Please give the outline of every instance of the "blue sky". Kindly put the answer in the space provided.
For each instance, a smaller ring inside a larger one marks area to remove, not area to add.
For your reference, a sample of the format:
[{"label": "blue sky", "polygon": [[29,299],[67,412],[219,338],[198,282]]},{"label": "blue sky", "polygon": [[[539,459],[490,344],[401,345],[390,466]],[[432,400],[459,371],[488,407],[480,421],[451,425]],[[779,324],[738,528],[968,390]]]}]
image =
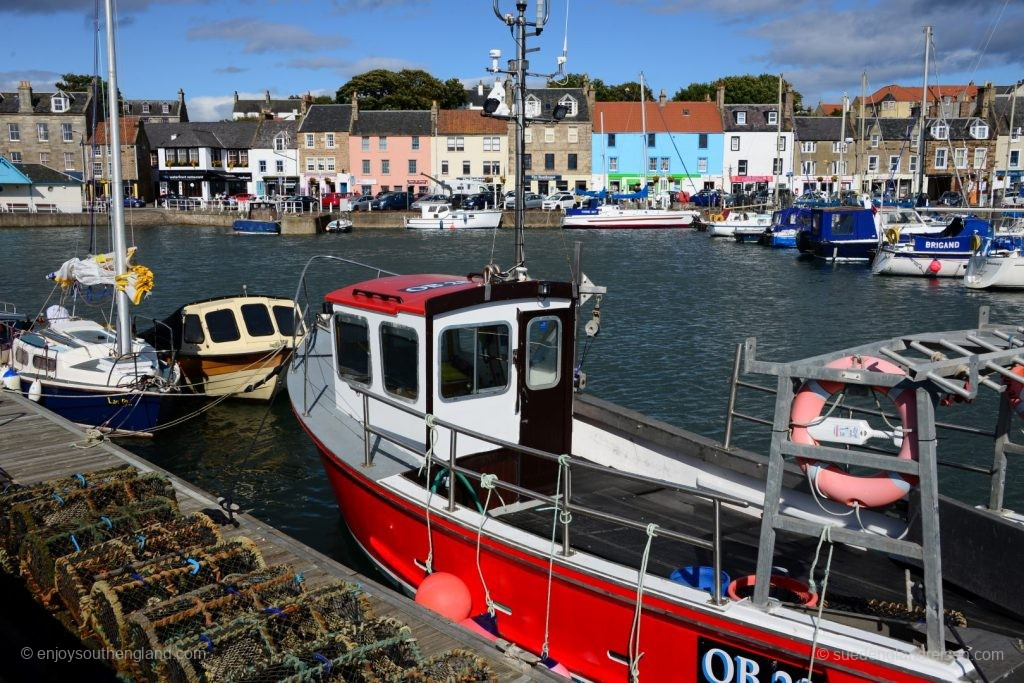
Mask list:
[{"label": "blue sky", "polygon": [[[1024,33],[1024,3],[1020,0],[693,0],[567,0],[551,0],[551,20],[537,44],[543,51],[530,55],[532,71],[552,72],[564,41],[568,5],[568,72],[587,73],[610,84],[637,80],[641,70],[656,93],[663,88],[669,97],[690,83],[743,73],[784,73],[810,105],[860,94],[862,72],[867,72],[867,92],[891,83],[921,86],[923,65],[923,25],[934,25],[934,51],[930,82],[944,85],[991,81],[1006,85],[1024,77],[1024,52],[1018,40]],[[234,91],[244,98],[261,97],[266,89],[276,98],[307,92],[331,95],[352,76],[376,68],[422,68],[441,80],[457,77],[468,84],[487,78],[488,49],[502,49],[502,64],[515,50],[508,30],[494,17],[491,0],[222,0],[118,0],[119,87],[128,98],[170,99],[183,88],[192,120],[215,120],[229,116]],[[0,0],[0,26],[4,26],[0,65],[0,91],[13,91],[20,80],[29,79],[37,91],[49,90],[62,73],[93,73],[93,0]],[[514,0],[498,0],[503,12],[514,11]]]}]

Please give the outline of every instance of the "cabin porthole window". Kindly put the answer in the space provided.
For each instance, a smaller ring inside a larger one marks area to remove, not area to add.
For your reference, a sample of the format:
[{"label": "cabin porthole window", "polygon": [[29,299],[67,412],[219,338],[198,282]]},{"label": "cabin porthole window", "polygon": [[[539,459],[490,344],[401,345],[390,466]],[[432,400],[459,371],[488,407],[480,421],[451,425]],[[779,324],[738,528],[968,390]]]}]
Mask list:
[{"label": "cabin porthole window", "polygon": [[510,345],[510,327],[506,324],[495,323],[482,325],[446,328],[440,335],[439,354],[439,383],[441,398],[448,399],[485,394],[502,393],[509,386]]},{"label": "cabin porthole window", "polygon": [[341,379],[369,386],[372,378],[370,358],[369,332],[368,323],[364,318],[342,313],[334,316],[334,328],[337,372]]},{"label": "cabin porthole window", "polygon": [[399,398],[415,401],[418,396],[418,335],[414,329],[392,323],[382,323],[380,329],[381,359],[384,388],[386,392]]},{"label": "cabin porthole window", "polygon": [[556,317],[537,317],[530,321],[527,328],[526,373],[527,387],[532,390],[551,388],[557,385],[560,379],[561,335],[561,321]]}]

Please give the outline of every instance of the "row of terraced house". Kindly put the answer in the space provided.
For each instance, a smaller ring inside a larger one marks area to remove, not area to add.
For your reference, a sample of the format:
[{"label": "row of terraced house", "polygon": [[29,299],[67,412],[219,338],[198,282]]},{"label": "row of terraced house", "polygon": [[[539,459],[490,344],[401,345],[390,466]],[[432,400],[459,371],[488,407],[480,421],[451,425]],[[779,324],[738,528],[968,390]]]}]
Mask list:
[{"label": "row of terraced house", "polygon": [[[921,190],[934,198],[946,190],[960,190],[981,204],[989,191],[1020,181],[1024,90],[1019,86],[971,85],[931,89],[923,122],[919,90],[890,85],[847,105],[820,105],[815,115],[794,115],[792,91],[778,104],[727,104],[721,87],[714,101],[674,102],[662,95],[647,103],[595,102],[593,88],[535,88],[527,92],[525,115],[533,120],[526,130],[525,184],[536,193],[578,189],[636,190],[646,181],[654,194],[715,188],[734,192],[783,187],[795,192],[852,190],[904,194]],[[232,121],[190,122],[182,90],[171,100],[121,100],[121,153],[125,194],[148,201],[167,193],[207,199],[246,192],[258,195],[405,192],[419,194],[437,190],[438,181],[479,180],[502,190],[513,188],[514,122],[480,115],[487,88],[482,84],[468,91],[466,108],[401,111],[362,110],[354,97],[350,104],[313,104],[309,98],[234,99]],[[72,188],[79,188],[78,198],[107,194],[111,176],[111,147],[103,115],[94,113],[91,95],[81,92],[36,92],[24,81],[15,93],[0,92],[0,154],[8,168],[0,178],[0,202],[20,194],[44,199],[63,188],[60,202],[72,211]],[[556,104],[568,111],[562,122],[549,121]]]}]

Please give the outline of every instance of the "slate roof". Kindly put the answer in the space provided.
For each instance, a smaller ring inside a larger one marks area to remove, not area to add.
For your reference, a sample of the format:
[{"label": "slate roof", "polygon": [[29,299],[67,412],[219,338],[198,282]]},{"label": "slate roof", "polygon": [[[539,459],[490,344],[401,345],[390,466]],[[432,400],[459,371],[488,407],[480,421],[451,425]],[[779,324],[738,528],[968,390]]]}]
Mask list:
[{"label": "slate roof", "polygon": [[233,114],[241,114],[245,116],[258,116],[265,108],[274,113],[290,112],[294,111],[299,112],[302,106],[302,100],[293,98],[283,99],[269,99],[265,97],[258,99],[238,99],[234,102],[233,109]]},{"label": "slate roof", "polygon": [[[130,99],[122,100],[122,113],[126,116],[156,116],[179,117],[181,114],[181,103],[178,99],[166,100]],[[163,113],[163,104],[169,105],[168,113]],[[149,109],[147,113],[143,111],[144,105],[148,105]]]},{"label": "slate roof", "polygon": [[842,117],[824,116],[799,116],[794,118],[795,124],[795,133],[796,139],[801,141],[832,142],[837,142],[849,136],[842,133]]},{"label": "slate roof", "polygon": [[[89,94],[85,92],[67,92],[68,101],[68,111],[55,113],[59,115],[74,114],[84,114],[87,108],[89,100]],[[19,92],[0,92],[0,114],[19,114]],[[53,113],[51,107],[51,98],[59,93],[44,93],[32,92],[33,113]]]},{"label": "slate roof", "polygon": [[502,135],[508,132],[508,124],[505,120],[484,116],[481,110],[459,109],[457,110],[442,110],[438,112],[437,129],[437,135],[451,135],[455,134],[470,135]]},{"label": "slate roof", "polygon": [[667,102],[663,103],[647,101],[642,112],[639,102],[596,102],[594,109],[594,132],[627,133],[642,133],[645,119],[647,133],[722,133],[722,119],[714,102]]},{"label": "slate roof", "polygon": [[992,127],[989,126],[988,137],[983,139],[979,140],[970,134],[970,128],[973,123],[977,121],[987,122],[977,117],[964,117],[960,118],[949,118],[939,119],[931,118],[926,121],[926,131],[927,139],[934,140],[937,138],[932,137],[932,127],[940,120],[946,123],[949,127],[948,140],[959,140],[981,142],[985,140],[994,138]]},{"label": "slate roof", "polygon": [[298,130],[301,133],[332,132],[348,132],[351,122],[352,108],[351,104],[315,104],[310,106]]},{"label": "slate roof", "polygon": [[896,140],[908,140],[909,136],[913,136],[918,120],[916,117],[904,118],[892,118],[883,117],[875,119],[865,119],[865,135],[869,137],[873,132],[877,130],[883,140],[891,141]]},{"label": "slate roof", "polygon": [[259,126],[251,142],[251,147],[257,149],[274,149],[274,139],[281,133],[285,133],[285,148],[290,149],[297,149],[297,121],[290,121],[263,120],[259,122]]},{"label": "slate roof", "polygon": [[527,90],[527,96],[533,95],[541,102],[541,116],[550,116],[551,112],[565,94],[571,95],[577,101],[577,113],[575,117],[566,117],[565,122],[567,123],[572,121],[583,122],[591,121],[592,119],[588,104],[583,88],[537,88]]},{"label": "slate roof", "polygon": [[994,108],[994,118],[999,135],[1008,135],[1010,132],[1010,116],[1012,111],[1014,124],[1013,128],[1024,127],[1024,97],[1017,97],[1015,107],[1011,97],[1004,97],[996,100]]},{"label": "slate roof", "polygon": [[230,149],[247,149],[251,147],[259,122],[253,121],[237,121],[233,122],[177,123],[146,123],[145,130],[152,149],[161,148],[179,148],[202,147]]},{"label": "slate roof", "polygon": [[485,101],[494,84],[488,85],[481,82],[479,83],[483,84],[482,93],[480,92],[480,88],[477,86],[465,89],[466,97],[466,107],[478,109],[482,109]]},{"label": "slate roof", "polygon": [[432,135],[431,126],[431,112],[427,110],[373,110],[371,111],[360,111],[352,129],[352,135],[428,136]]},{"label": "slate roof", "polygon": [[[767,119],[767,113],[771,111],[780,111],[777,103],[770,104],[732,104],[724,105],[722,112],[722,126],[724,131],[731,132],[778,132],[778,123],[768,124]],[[746,111],[746,123],[742,126],[735,123],[736,119],[735,112]],[[792,123],[783,116],[782,127],[783,132],[788,132],[792,130]]]},{"label": "slate roof", "polygon": [[74,178],[66,174],[44,165],[31,163],[16,163],[12,165],[29,179],[32,184],[63,185],[81,185],[81,181]]}]

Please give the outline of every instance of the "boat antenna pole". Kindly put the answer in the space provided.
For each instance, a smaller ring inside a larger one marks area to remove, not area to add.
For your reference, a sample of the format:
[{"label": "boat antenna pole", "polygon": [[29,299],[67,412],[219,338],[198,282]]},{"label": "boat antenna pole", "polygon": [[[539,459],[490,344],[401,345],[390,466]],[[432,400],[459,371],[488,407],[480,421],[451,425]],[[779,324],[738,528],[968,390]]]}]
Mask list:
[{"label": "boat antenna pole", "polygon": [[[514,221],[515,229],[514,278],[526,279],[524,235],[525,209],[525,175],[524,171],[526,112],[526,76],[534,76],[555,79],[564,78],[563,68],[567,58],[565,46],[557,60],[558,70],[553,74],[530,73],[526,55],[540,48],[526,48],[526,38],[540,36],[551,12],[546,0],[537,0],[536,21],[528,21],[526,17],[528,2],[524,0],[515,0],[516,15],[502,12],[499,6],[500,0],[493,0],[493,10],[497,18],[515,32],[516,58],[509,61],[507,70],[498,68],[499,49],[489,51],[492,62],[489,72],[507,74],[513,78],[513,104],[516,111],[512,112],[497,99],[488,98],[482,115],[515,120],[515,202]],[[564,105],[557,105],[552,112],[551,118],[529,117],[536,121],[560,121],[568,111]]]},{"label": "boat antenna pole", "polygon": [[[122,168],[121,163],[120,110],[118,103],[118,89],[116,71],[116,52],[112,0],[105,0],[108,71],[107,96],[108,100],[109,119],[107,127],[107,143],[112,149],[112,177],[110,197],[110,212],[113,231],[112,244],[114,256],[115,273],[119,276],[127,273],[127,264],[124,225]],[[127,291],[120,287],[115,287],[114,293],[117,312],[116,339],[116,352],[120,357],[132,352]]]}]

